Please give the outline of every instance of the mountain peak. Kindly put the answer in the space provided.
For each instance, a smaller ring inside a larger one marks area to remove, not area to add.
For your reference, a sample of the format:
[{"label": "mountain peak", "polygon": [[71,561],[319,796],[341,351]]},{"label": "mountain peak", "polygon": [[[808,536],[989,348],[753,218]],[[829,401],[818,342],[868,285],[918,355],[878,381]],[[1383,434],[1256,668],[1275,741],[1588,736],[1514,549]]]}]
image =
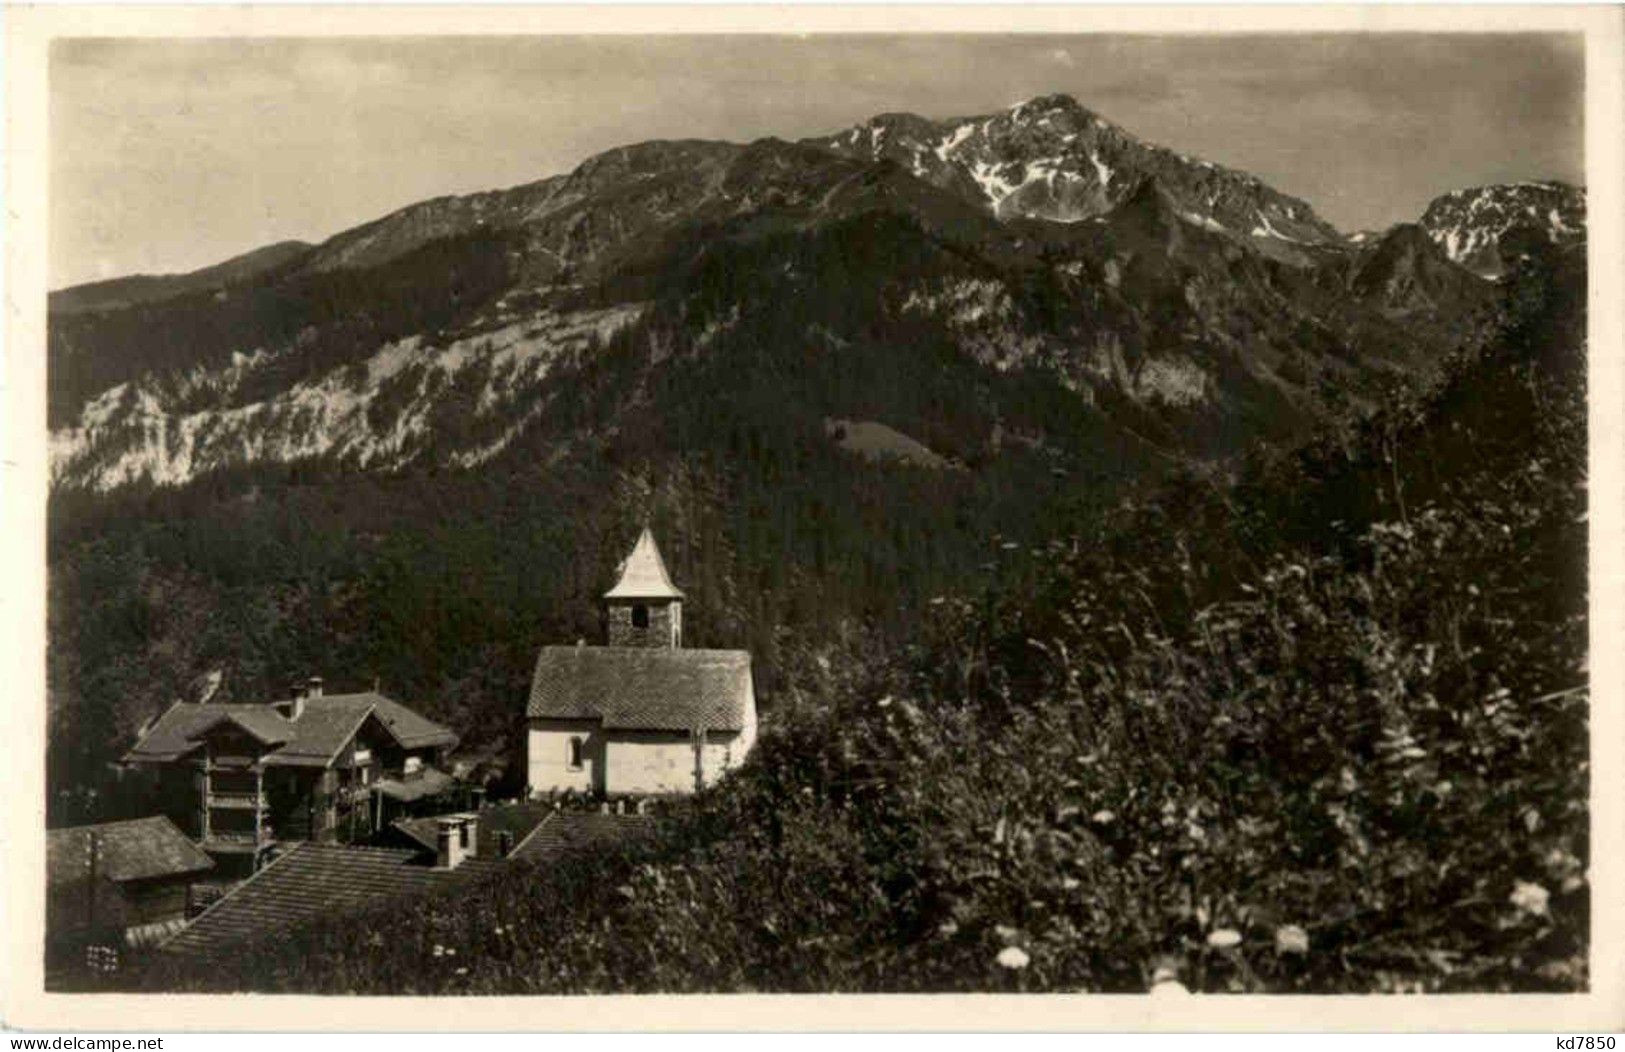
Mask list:
[{"label": "mountain peak", "polygon": [[1072,96],[1064,93],[1054,93],[1033,97],[1010,108],[1011,114],[1041,113],[1059,111],[1057,110],[1086,114],[1090,112]]},{"label": "mountain peak", "polygon": [[1474,294],[1468,287],[1479,283],[1469,272],[1455,264],[1419,224],[1401,223],[1390,229],[1380,240],[1354,277],[1353,288],[1362,297],[1379,299],[1388,309],[1404,311],[1435,307],[1439,304],[1467,302]]},{"label": "mountain peak", "polygon": [[1105,216],[1142,189],[1141,180],[1153,175],[1163,212],[1173,212],[1207,229],[1263,239],[1277,256],[1303,261],[1303,245],[1342,243],[1342,237],[1304,202],[1281,193],[1252,176],[1139,140],[1131,133],[1097,115],[1066,93],[1041,94],[998,113],[934,121],[911,114],[884,114],[840,132],[810,141],[821,148],[866,161],[891,160],[910,174],[984,208],[1000,219],[1035,219],[1067,223]]},{"label": "mountain peak", "polygon": [[1425,230],[1417,223],[1398,223],[1379,238],[1379,248],[1394,251],[1435,251],[1435,244],[1427,235]]},{"label": "mountain peak", "polygon": [[1419,225],[1452,261],[1462,264],[1482,276],[1495,277],[1504,271],[1501,246],[1507,238],[1535,236],[1554,244],[1572,244],[1584,240],[1586,229],[1586,202],[1584,189],[1558,181],[1550,180],[1485,185],[1459,190],[1435,198],[1423,213]]}]

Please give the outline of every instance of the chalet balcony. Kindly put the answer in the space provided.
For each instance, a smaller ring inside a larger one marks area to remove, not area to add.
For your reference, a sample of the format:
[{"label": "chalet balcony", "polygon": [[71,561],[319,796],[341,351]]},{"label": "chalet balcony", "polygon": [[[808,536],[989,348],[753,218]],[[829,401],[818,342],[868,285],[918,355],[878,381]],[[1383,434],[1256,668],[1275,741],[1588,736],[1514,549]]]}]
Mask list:
[{"label": "chalet balcony", "polygon": [[369,802],[374,787],[370,785],[351,785],[339,787],[335,792],[336,801],[345,805],[352,806],[356,804]]},{"label": "chalet balcony", "polygon": [[258,761],[252,756],[216,756],[198,761],[197,768],[209,773],[220,772],[231,774],[255,771]]},{"label": "chalet balcony", "polygon": [[262,794],[247,792],[213,791],[207,795],[207,806],[211,808],[260,810],[265,812],[270,807]]}]

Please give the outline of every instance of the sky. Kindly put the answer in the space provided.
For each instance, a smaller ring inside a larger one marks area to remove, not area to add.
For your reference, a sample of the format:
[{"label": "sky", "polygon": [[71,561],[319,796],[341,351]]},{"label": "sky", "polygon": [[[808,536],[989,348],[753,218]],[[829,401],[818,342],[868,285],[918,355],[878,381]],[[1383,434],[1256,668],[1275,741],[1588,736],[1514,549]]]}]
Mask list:
[{"label": "sky", "polygon": [[1415,219],[1438,194],[1483,183],[1550,178],[1583,183],[1583,43],[1577,35],[1341,34],[1256,36],[1004,35],[488,37],[428,38],[66,39],[53,44],[50,65],[50,287],[114,277],[196,269],[277,240],[316,241],[424,198],[523,184],[563,172],[605,148],[657,138],[797,138],[836,131],[880,113],[906,111],[937,118],[991,113],[1037,95],[1063,92],[1145,140],[1249,172],[1306,201],[1337,227],[1349,232]]}]

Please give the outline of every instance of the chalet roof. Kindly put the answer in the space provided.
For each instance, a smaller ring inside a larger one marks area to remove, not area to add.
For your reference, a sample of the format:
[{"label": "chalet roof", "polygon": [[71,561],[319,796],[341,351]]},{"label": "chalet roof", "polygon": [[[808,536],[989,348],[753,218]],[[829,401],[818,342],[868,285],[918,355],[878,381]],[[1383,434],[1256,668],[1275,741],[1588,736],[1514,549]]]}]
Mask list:
[{"label": "chalet roof", "polygon": [[293,739],[266,759],[266,763],[280,765],[327,766],[359,730],[371,712],[371,706],[364,699],[366,695],[339,695],[307,698],[302,712],[297,719],[289,719],[271,706],[261,706],[262,711],[268,709],[296,732]]},{"label": "chalet roof", "polygon": [[119,882],[201,873],[214,867],[211,859],[188,839],[167,817],[156,816],[145,818],[53,830],[47,832],[47,858],[48,884],[54,888],[88,878],[91,834],[100,834],[99,874],[112,881]]},{"label": "chalet roof", "polygon": [[321,919],[368,908],[418,894],[479,881],[500,872],[501,863],[480,857],[468,859],[454,869],[438,869],[420,863],[421,852],[413,850],[302,842],[224,896],[163,947],[168,952],[212,957],[239,943],[274,932],[282,933]]},{"label": "chalet roof", "polygon": [[682,599],[684,594],[671,581],[657,546],[649,529],[644,528],[626,560],[621,564],[618,582],[604,595],[605,599]]},{"label": "chalet roof", "polygon": [[375,714],[404,749],[431,746],[454,746],[458,740],[457,735],[449,729],[422,716],[399,702],[375,692],[315,698],[316,703],[337,699],[352,699],[370,704]]},{"label": "chalet roof", "polygon": [[356,693],[308,698],[298,719],[291,719],[275,704],[176,704],[159,717],[124,757],[126,762],[165,762],[180,758],[198,747],[200,737],[224,720],[231,720],[267,744],[281,744],[264,759],[268,765],[327,766],[369,717],[374,717],[403,748],[456,744],[456,734],[379,693]]},{"label": "chalet roof", "polygon": [[663,730],[685,732],[695,729],[735,731],[743,729],[754,704],[750,654],[746,651],[665,648],[575,647],[549,646],[540,650],[526,712],[529,717],[601,720],[605,729]]},{"label": "chalet roof", "polygon": [[[176,759],[190,752],[201,744],[198,736],[214,726],[222,715],[229,714],[254,719],[267,712],[269,706],[241,704],[196,704],[176,703],[143,732],[137,742],[124,757],[125,761],[142,760],[155,761]],[[273,709],[269,715],[279,718]]]},{"label": "chalet roof", "polygon": [[256,706],[217,712],[193,732],[193,737],[199,739],[213,732],[223,724],[233,725],[265,745],[281,745],[291,741],[294,735],[286,720],[282,719],[275,711],[263,706]]}]

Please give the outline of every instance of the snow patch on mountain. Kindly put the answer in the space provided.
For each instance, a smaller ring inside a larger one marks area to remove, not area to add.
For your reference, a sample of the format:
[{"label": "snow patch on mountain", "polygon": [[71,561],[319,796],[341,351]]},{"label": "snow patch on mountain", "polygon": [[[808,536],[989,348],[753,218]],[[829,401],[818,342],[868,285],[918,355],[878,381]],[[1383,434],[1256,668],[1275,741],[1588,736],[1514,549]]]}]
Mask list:
[{"label": "snow patch on mountain", "polygon": [[1222,233],[1230,233],[1229,229],[1221,223],[1209,216],[1187,211],[1183,211],[1179,213],[1181,219],[1194,225],[1211,232]]},{"label": "snow patch on mountain", "polygon": [[1282,241],[1298,244],[1304,243],[1299,239],[1288,235],[1275,228],[1269,217],[1260,210],[1254,213],[1258,221],[1250,232],[1254,236],[1270,237]]},{"label": "snow patch on mountain", "polygon": [[1109,186],[1113,175],[1113,170],[1101,160],[1096,152],[1090,151],[1088,156],[1095,170],[1100,187],[1104,189]]},{"label": "snow patch on mountain", "polygon": [[939,159],[945,162],[950,160],[957,148],[970,138],[975,130],[975,125],[971,123],[966,123],[958,126],[944,139],[934,147],[934,152]]},{"label": "snow patch on mountain", "polygon": [[970,170],[970,174],[982,188],[996,214],[1000,204],[1021,185],[1007,180],[998,171],[1005,166],[1001,164],[985,162],[977,162]]},{"label": "snow patch on mountain", "polygon": [[1419,222],[1424,231],[1454,261],[1487,277],[1496,277],[1506,268],[1501,253],[1502,241],[1515,231],[1531,232],[1553,243],[1571,244],[1584,239],[1586,230],[1584,190],[1557,182],[1524,182],[1476,187],[1441,196],[1430,203]]},{"label": "snow patch on mountain", "polygon": [[1200,215],[1239,233],[1258,223],[1272,240],[1302,244],[1341,244],[1343,238],[1304,203],[1273,190],[1254,177],[1147,143],[1089,111],[1067,95],[1035,97],[1001,113],[941,121],[905,114],[890,114],[859,128],[883,122],[888,132],[879,150],[854,129],[816,140],[822,147],[867,160],[888,159],[907,168],[926,182],[977,200],[1000,219],[1027,218],[1069,223],[1108,214],[1145,178],[1155,178],[1183,210]]}]

